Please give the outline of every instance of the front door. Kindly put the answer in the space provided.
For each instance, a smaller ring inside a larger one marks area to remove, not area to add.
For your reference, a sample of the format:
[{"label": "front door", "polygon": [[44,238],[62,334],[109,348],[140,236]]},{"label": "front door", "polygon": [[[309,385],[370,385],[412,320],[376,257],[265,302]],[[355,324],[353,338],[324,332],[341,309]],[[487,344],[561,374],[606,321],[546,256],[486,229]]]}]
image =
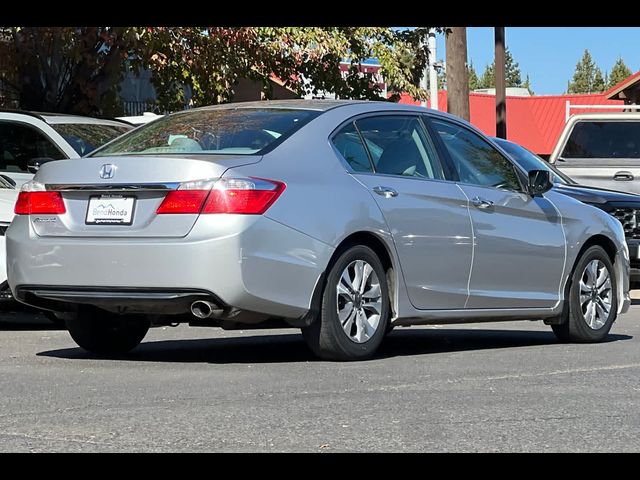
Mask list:
[{"label": "front door", "polygon": [[469,200],[475,240],[474,256],[470,280],[467,308],[530,308],[555,306],[560,296],[560,286],[564,268],[566,248],[561,218],[553,204],[543,197],[532,197],[524,192],[514,165],[482,137],[461,124],[433,118],[431,124],[441,140],[459,177],[459,185]]}]

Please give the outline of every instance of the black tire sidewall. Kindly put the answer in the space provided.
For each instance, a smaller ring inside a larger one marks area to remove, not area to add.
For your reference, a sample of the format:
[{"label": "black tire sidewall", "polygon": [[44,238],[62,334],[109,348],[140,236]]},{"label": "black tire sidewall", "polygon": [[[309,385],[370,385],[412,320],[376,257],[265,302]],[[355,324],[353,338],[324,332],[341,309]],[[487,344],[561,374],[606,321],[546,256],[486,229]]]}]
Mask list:
[{"label": "black tire sidewall", "polygon": [[[617,316],[617,283],[612,262],[603,248],[599,246],[592,246],[587,249],[582,256],[577,264],[572,276],[572,283],[570,291],[570,307],[568,329],[569,336],[572,341],[588,343],[602,341],[608,334]],[[580,289],[579,282],[586,266],[593,260],[599,260],[604,263],[609,272],[612,291],[612,295],[611,308],[608,319],[603,327],[597,330],[592,329],[586,322],[582,313],[580,302]]]},{"label": "black tire sidewall", "polygon": [[92,353],[106,355],[127,353],[138,345],[146,335],[150,326],[149,320],[142,316],[126,315],[117,315],[105,311],[93,310],[82,310],[66,319],[66,325],[73,340],[82,348]]},{"label": "black tire sidewall", "polygon": [[[387,284],[387,278],[382,263],[374,251],[368,247],[362,245],[358,245],[345,250],[338,258],[329,271],[322,296],[322,306],[319,319],[315,323],[318,337],[316,341],[320,343],[313,350],[323,358],[338,360],[357,360],[370,357],[378,348],[387,331],[390,310],[389,301],[389,288]],[[337,295],[336,288],[342,273],[349,264],[356,260],[363,260],[371,266],[378,277],[382,299],[382,305],[378,327],[372,337],[364,343],[357,343],[351,340],[341,325],[336,308],[337,302]]]}]

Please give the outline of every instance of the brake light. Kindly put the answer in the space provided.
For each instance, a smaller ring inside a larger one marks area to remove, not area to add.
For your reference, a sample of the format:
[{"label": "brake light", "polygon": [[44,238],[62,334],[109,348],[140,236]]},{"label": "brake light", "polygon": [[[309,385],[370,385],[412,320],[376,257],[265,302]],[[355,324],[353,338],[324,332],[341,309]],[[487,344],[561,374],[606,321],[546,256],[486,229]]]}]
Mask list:
[{"label": "brake light", "polygon": [[239,179],[232,178],[219,180],[210,193],[204,206],[202,213],[207,214],[227,213],[232,214],[263,214],[277,199],[282,193],[286,186],[283,182],[254,178]]},{"label": "brake light", "polygon": [[203,204],[209,193],[207,190],[177,190],[169,192],[157,210],[157,214],[197,214],[201,211]]},{"label": "brake light", "polygon": [[18,196],[14,211],[18,215],[43,214],[64,214],[66,210],[64,202],[61,193],[56,191],[21,191]]},{"label": "brake light", "polygon": [[285,184],[277,181],[254,178],[219,179],[215,184],[209,181],[199,181],[182,184],[179,189],[169,192],[157,210],[156,214],[216,214],[220,213],[243,214],[262,214],[275,202],[285,188]]}]

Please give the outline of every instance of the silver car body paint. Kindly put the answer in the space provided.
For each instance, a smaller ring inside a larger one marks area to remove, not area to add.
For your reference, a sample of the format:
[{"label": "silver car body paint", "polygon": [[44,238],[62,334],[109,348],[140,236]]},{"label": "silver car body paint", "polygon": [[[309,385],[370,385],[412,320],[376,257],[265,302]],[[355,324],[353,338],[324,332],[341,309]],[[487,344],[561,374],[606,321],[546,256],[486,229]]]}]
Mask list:
[{"label": "silver car body paint", "polygon": [[[312,307],[313,296],[334,253],[351,235],[370,235],[382,243],[390,258],[393,269],[392,307],[394,324],[445,323],[515,319],[541,319],[555,316],[562,312],[565,286],[582,246],[595,236],[608,241],[615,251],[614,265],[618,286],[618,311],[623,314],[630,306],[628,278],[629,260],[621,224],[605,212],[552,191],[534,199],[525,194],[442,181],[373,174],[355,174],[337,154],[329,138],[342,123],[361,114],[397,112],[434,116],[459,123],[455,117],[412,106],[373,102],[269,102],[269,108],[317,108],[325,111],[264,156],[230,156],[216,155],[92,157],[44,164],[34,179],[52,189],[62,190],[68,212],[62,216],[17,216],[7,232],[9,285],[15,293],[25,286],[67,289],[93,288],[116,292],[120,289],[195,289],[212,293],[226,305],[241,310],[290,319],[304,317]],[[168,189],[173,189],[182,181],[252,176],[285,182],[286,190],[264,215],[153,215]],[[89,196],[110,191],[140,195],[132,226],[84,225],[84,214]],[[494,202],[493,213],[476,211],[467,198],[480,193]],[[387,199],[371,192],[374,186],[394,187],[400,195]],[[100,168],[108,162],[117,168],[113,179],[99,179]],[[265,107],[265,103],[247,103],[236,108]],[[475,128],[463,123],[483,138],[487,138]]]}]

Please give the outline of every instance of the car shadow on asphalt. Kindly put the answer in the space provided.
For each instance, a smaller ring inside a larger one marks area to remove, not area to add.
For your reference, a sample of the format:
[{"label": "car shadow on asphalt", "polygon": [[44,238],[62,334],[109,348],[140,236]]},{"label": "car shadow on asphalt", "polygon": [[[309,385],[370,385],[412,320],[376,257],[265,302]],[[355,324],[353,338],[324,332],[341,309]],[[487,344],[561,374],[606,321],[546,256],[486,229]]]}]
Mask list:
[{"label": "car shadow on asphalt", "polygon": [[[128,354],[115,357],[103,357],[89,353],[79,348],[69,348],[41,352],[36,355],[67,359],[93,359],[180,363],[245,364],[321,361],[309,350],[300,334],[283,333],[275,335],[260,335],[226,338],[173,340],[144,342]],[[495,349],[506,349],[559,344],[552,332],[518,330],[448,329],[402,329],[390,333],[371,360],[395,357],[424,355],[464,351]],[[604,343],[632,339],[630,335],[610,334]]]},{"label": "car shadow on asphalt", "polygon": [[64,328],[56,325],[43,316],[35,316],[32,314],[14,314],[14,312],[2,312],[0,315],[0,331],[35,331],[58,330],[64,330]]}]

